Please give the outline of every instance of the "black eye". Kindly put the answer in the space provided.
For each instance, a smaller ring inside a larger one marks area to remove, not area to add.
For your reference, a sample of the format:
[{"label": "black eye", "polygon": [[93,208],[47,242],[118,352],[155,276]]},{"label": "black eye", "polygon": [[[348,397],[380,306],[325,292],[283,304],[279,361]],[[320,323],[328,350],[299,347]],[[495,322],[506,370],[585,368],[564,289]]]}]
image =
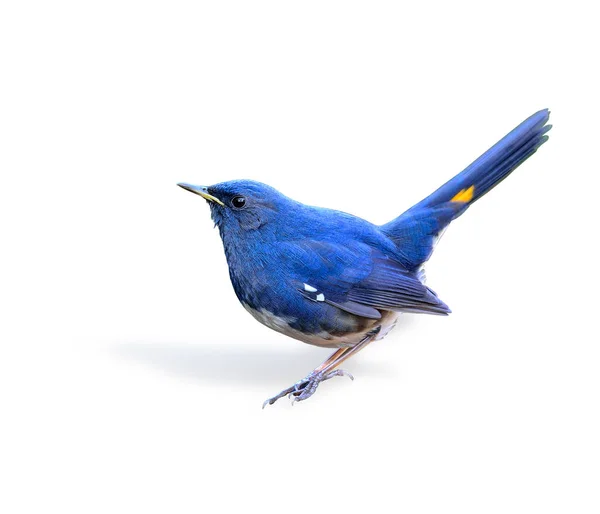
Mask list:
[{"label": "black eye", "polygon": [[232,206],[236,208],[240,209],[244,207],[246,203],[246,198],[242,196],[235,196],[231,201]]}]

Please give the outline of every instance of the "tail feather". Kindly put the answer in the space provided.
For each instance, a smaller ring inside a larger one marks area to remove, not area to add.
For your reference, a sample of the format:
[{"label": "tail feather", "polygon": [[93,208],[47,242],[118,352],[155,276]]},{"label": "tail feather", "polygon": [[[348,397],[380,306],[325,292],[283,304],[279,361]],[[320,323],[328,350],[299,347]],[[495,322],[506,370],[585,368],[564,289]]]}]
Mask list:
[{"label": "tail feather", "polygon": [[543,136],[552,126],[546,124],[549,119],[549,112],[547,108],[534,114],[513,130],[460,173],[422,201],[409,210],[432,206],[449,201],[461,190],[474,186],[474,194],[470,204],[479,199],[513,171],[543,144],[548,138]]},{"label": "tail feather", "polygon": [[465,169],[429,196],[392,221],[382,226],[382,230],[396,243],[408,269],[418,269],[429,257],[439,234],[451,221],[462,214],[469,206],[496,186],[533,154],[548,138],[546,134],[552,126],[546,124],[549,119],[549,111],[545,109],[536,113],[523,122]]}]

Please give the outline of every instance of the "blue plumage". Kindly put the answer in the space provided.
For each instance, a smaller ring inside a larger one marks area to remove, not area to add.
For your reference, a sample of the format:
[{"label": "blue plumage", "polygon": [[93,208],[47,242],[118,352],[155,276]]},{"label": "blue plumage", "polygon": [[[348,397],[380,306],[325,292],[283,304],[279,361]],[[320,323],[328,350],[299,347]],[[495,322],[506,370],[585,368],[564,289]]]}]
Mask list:
[{"label": "blue plumage", "polygon": [[[461,215],[469,206],[496,186],[529,157],[549,138],[546,134],[552,126],[546,124],[549,119],[549,111],[545,109],[532,115],[477,159],[464,170],[433,193],[394,220],[382,226],[382,231],[396,243],[402,254],[401,262],[411,270],[415,270],[430,257],[435,240],[442,230],[454,219]],[[460,192],[468,189],[473,186],[472,198],[466,202],[452,202],[451,199]]]},{"label": "blue plumage", "polygon": [[340,349],[304,379],[267,401],[272,403],[287,393],[299,402],[311,396],[320,382],[346,372],[335,369],[341,362],[373,340],[384,336],[393,327],[399,312],[414,312],[445,315],[451,311],[422,281],[420,269],[431,254],[435,241],[446,226],[507,176],[538,149],[547,139],[549,111],[543,110],[530,117],[458,175],[393,221],[381,226],[342,212],[304,205],[285,196],[269,186],[248,180],[231,181],[208,187],[179,184],[184,188],[202,196],[209,201],[212,217],[220,232],[229,266],[231,282],[240,302],[260,322],[282,333],[311,344]]}]

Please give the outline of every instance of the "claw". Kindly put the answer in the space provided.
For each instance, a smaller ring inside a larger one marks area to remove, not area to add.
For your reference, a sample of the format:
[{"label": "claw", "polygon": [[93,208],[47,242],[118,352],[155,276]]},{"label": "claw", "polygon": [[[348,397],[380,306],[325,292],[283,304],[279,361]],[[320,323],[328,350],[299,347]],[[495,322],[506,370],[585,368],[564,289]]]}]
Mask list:
[{"label": "claw", "polygon": [[262,409],[264,409],[267,405],[271,405],[275,403],[278,399],[282,398],[282,397],[290,395],[294,393],[294,391],[293,387],[290,387],[280,392],[280,393],[273,397],[269,398],[263,402]]},{"label": "claw", "polygon": [[354,376],[350,373],[342,369],[338,369],[328,373],[323,379],[323,381],[334,377],[335,376],[346,376],[352,380],[353,381],[354,380]]},{"label": "claw", "polygon": [[346,376],[352,380],[354,380],[353,375],[346,371],[341,369],[336,369],[325,374],[321,373],[312,373],[303,379],[297,382],[292,386],[282,391],[277,395],[266,400],[263,404],[263,410],[266,405],[272,405],[279,399],[285,396],[287,396],[291,401],[292,406],[297,402],[303,401],[311,397],[316,391],[320,383],[336,376]]}]

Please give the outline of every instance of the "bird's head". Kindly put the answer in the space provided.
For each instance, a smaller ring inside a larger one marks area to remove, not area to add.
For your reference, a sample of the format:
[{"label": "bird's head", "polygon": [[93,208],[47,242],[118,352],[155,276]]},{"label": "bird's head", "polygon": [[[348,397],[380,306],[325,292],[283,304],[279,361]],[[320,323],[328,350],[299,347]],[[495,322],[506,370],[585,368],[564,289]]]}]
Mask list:
[{"label": "bird's head", "polygon": [[258,182],[247,180],[234,180],[210,186],[199,186],[182,183],[177,184],[181,187],[204,198],[209,204],[211,211],[211,216],[221,232],[238,233],[256,230],[279,218],[280,214],[290,207],[294,202],[270,186]]}]

